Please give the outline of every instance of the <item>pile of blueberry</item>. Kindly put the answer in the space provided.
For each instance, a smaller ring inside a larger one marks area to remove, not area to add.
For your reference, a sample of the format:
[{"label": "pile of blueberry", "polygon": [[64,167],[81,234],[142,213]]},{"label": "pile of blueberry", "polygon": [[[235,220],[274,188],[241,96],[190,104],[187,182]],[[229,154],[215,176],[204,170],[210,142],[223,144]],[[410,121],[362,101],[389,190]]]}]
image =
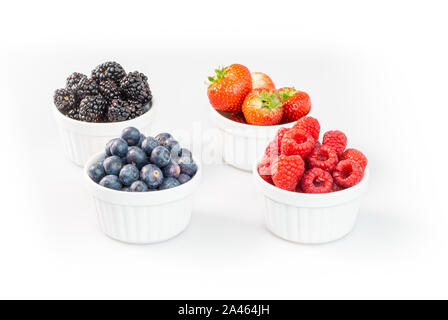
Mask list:
[{"label": "pile of blueberry", "polygon": [[122,131],[121,137],[112,140],[107,143],[105,150],[106,155],[104,160],[95,163],[89,167],[88,172],[90,178],[104,187],[112,189],[133,192],[141,192],[161,190],[172,188],[187,182],[196,174],[198,168],[192,157],[191,152],[185,148],[181,148],[179,142],[175,140],[171,134],[167,133],[161,133],[154,137],[146,137],[135,128],[129,127]]}]

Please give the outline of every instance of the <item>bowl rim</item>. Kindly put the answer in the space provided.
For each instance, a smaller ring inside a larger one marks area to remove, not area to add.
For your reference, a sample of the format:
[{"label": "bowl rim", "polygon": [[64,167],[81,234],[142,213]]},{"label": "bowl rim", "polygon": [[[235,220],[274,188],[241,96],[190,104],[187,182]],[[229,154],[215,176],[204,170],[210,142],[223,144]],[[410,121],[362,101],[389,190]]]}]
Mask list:
[{"label": "bowl rim", "polygon": [[282,189],[275,186],[262,179],[258,171],[258,166],[261,160],[254,162],[252,172],[258,186],[263,189],[264,194],[277,199],[278,201],[298,206],[303,204],[303,206],[316,207],[325,207],[346,202],[358,197],[367,187],[370,175],[369,167],[365,168],[362,180],[356,185],[339,191],[333,192],[316,194],[308,193],[301,193]]},{"label": "bowl rim", "polygon": [[[105,156],[105,152],[103,151],[91,156],[84,166],[83,173],[88,185],[96,195],[103,195],[110,198],[105,200],[109,202],[115,202],[123,205],[123,202],[132,198],[139,202],[144,202],[144,205],[170,202],[189,195],[194,191],[200,181],[200,179],[202,172],[202,166],[196,162],[198,167],[196,174],[187,182],[176,187],[168,189],[144,192],[129,192],[107,188],[100,185],[90,178],[88,174],[88,170],[91,165],[99,161]],[[139,205],[136,203],[128,203],[128,205]],[[116,201],[113,201],[114,197]]]},{"label": "bowl rim", "polygon": [[154,97],[145,106],[151,103],[151,107],[148,111],[141,115],[133,119],[123,121],[113,122],[104,122],[98,123],[82,121],[73,119],[65,115],[58,110],[54,103],[51,104],[51,108],[56,118],[64,122],[73,127],[82,127],[98,129],[109,128],[107,129],[114,128],[119,128],[123,126],[123,124],[130,123],[139,122],[144,120],[150,117],[154,114],[158,107],[157,103],[155,101]]}]

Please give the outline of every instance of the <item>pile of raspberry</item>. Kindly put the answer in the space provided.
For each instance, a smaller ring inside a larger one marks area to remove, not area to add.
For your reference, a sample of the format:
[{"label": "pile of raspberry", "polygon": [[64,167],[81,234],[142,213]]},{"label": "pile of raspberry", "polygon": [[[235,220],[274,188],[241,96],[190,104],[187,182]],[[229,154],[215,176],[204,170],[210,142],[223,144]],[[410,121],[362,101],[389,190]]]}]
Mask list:
[{"label": "pile of raspberry", "polygon": [[280,128],[273,141],[270,142],[258,167],[259,174],[267,182],[285,190],[303,193],[323,193],[334,192],[354,186],[362,180],[367,163],[367,158],[362,152],[356,149],[346,149],[347,143],[347,137],[342,131],[327,131],[323,136],[322,143],[319,142],[320,124],[315,118],[307,116],[299,119],[292,128]]}]

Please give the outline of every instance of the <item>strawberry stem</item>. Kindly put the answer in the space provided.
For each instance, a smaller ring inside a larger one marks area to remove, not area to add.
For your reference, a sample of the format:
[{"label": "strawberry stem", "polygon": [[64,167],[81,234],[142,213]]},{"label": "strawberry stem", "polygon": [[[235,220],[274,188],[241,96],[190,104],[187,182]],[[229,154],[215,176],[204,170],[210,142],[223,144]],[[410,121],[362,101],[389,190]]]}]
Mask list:
[{"label": "strawberry stem", "polygon": [[293,96],[297,91],[294,87],[290,88],[285,88],[281,91],[279,91],[279,95],[280,99],[282,102]]},{"label": "strawberry stem", "polygon": [[207,87],[210,87],[215,84],[221,80],[226,76],[227,72],[227,67],[217,67],[219,68],[215,69],[215,75],[213,76],[209,76],[208,78],[209,82],[209,86]]},{"label": "strawberry stem", "polygon": [[266,108],[270,110],[270,111],[274,109],[278,109],[282,104],[278,97],[276,93],[272,92],[268,92],[264,90],[263,90],[257,98],[262,102],[262,108]]}]

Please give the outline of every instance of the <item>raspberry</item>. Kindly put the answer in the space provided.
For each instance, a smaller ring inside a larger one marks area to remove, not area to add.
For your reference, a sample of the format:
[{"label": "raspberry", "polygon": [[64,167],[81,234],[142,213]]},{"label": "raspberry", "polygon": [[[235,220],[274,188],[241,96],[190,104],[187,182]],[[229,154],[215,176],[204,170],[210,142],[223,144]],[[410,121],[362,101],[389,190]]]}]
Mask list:
[{"label": "raspberry", "polygon": [[317,119],[314,118],[309,116],[305,116],[307,117],[300,118],[297,122],[293,127],[295,129],[299,129],[303,130],[311,135],[315,140],[319,140],[320,129],[320,125]]},{"label": "raspberry", "polygon": [[307,163],[309,168],[313,168],[317,167],[329,172],[332,172],[336,166],[338,162],[338,157],[335,151],[329,147],[324,145],[320,146],[316,144],[313,150],[307,159]]},{"label": "raspberry", "polygon": [[356,149],[346,149],[343,153],[340,159],[343,160],[351,159],[359,163],[363,169],[365,169],[368,161],[366,156],[360,151]]},{"label": "raspberry", "polygon": [[267,148],[265,152],[265,154],[270,156],[271,159],[275,158],[280,154],[281,146],[281,142],[286,132],[287,132],[291,129],[283,127],[279,129],[274,138],[270,143]]},{"label": "raspberry", "polygon": [[331,192],[336,192],[344,189],[345,188],[341,187],[335,183],[334,182],[331,190]]},{"label": "raspberry", "polygon": [[295,189],[303,174],[305,169],[305,164],[301,157],[297,155],[285,156],[287,155],[281,155],[276,159],[274,160],[271,167],[272,169],[272,178],[275,185],[276,186],[282,189],[291,191],[295,190]]},{"label": "raspberry", "polygon": [[323,141],[323,145],[326,145],[333,149],[338,154],[336,155],[341,156],[345,149],[347,144],[347,139],[346,135],[342,132],[337,130],[333,131],[329,131],[324,134]]},{"label": "raspberry", "polygon": [[302,130],[298,129],[290,129],[285,133],[281,142],[281,154],[290,155],[299,155],[305,159],[312,150],[314,146],[315,142],[311,135]]},{"label": "raspberry", "polygon": [[330,173],[326,171],[319,168],[314,168],[307,171],[304,175],[302,179],[301,184],[302,190],[306,193],[327,193],[331,191],[333,184],[333,179]]},{"label": "raspberry", "polygon": [[295,192],[300,193],[304,193],[301,187],[301,183],[298,183],[296,187]]},{"label": "raspberry", "polygon": [[363,170],[360,164],[353,160],[347,159],[349,160],[343,160],[338,163],[333,173],[333,177],[335,182],[340,186],[346,188],[351,187],[357,184],[362,180],[363,176]]},{"label": "raspberry", "polygon": [[258,168],[258,172],[261,178],[265,180],[267,182],[271,184],[273,184],[271,169],[271,163],[270,158],[266,155],[265,155],[259,164]]}]

